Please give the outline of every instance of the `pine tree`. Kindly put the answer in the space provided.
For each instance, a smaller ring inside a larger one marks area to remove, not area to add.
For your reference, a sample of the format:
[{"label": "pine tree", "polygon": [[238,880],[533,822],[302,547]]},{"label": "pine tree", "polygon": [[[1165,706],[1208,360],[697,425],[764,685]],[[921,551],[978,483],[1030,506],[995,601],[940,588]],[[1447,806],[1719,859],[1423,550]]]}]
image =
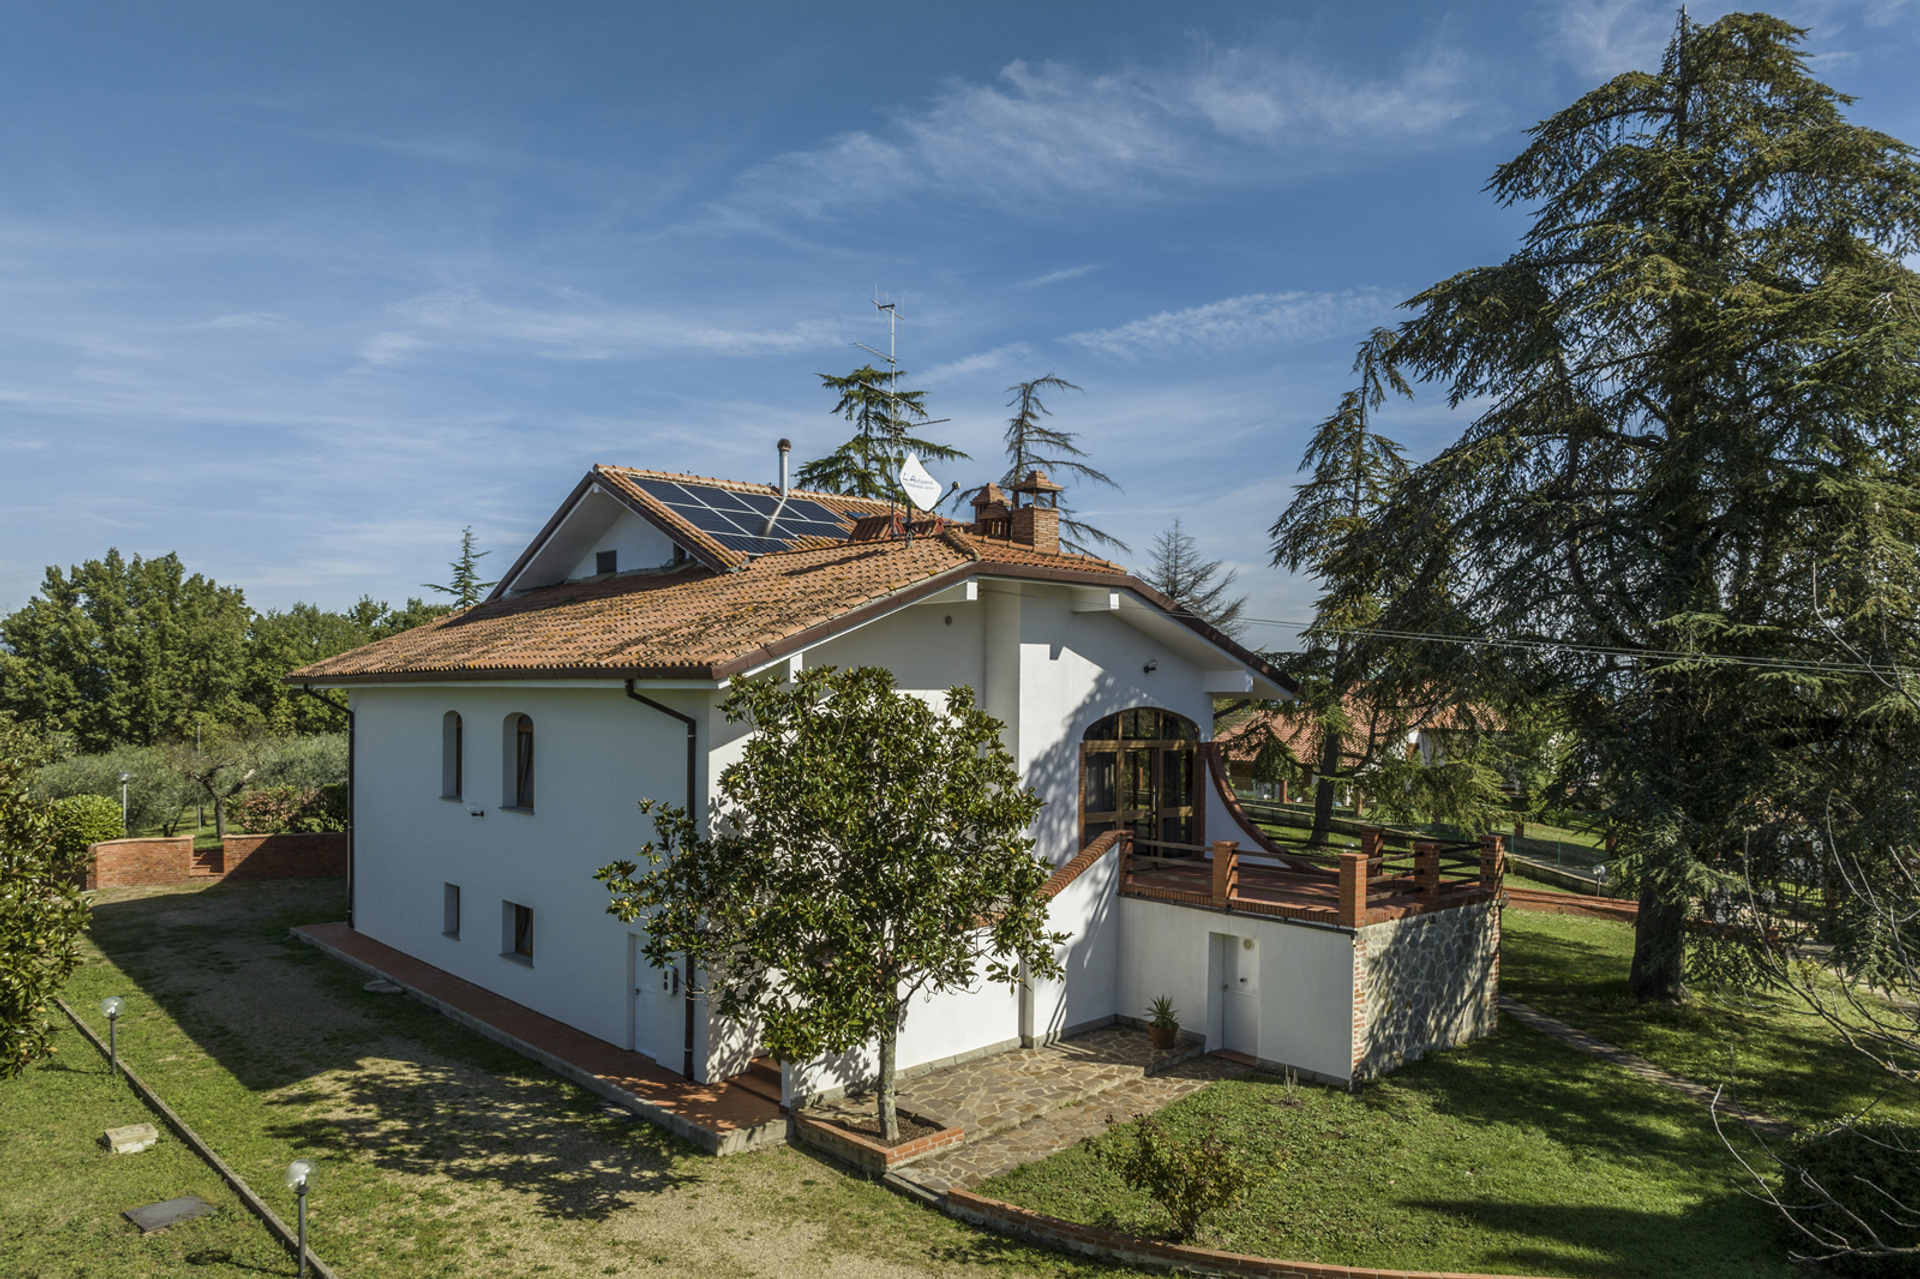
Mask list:
[{"label": "pine tree", "polygon": [[[1325,845],[1330,834],[1337,787],[1360,784],[1384,817],[1480,828],[1499,801],[1498,777],[1483,760],[1489,744],[1480,731],[1485,702],[1452,651],[1409,647],[1372,636],[1386,598],[1398,595],[1404,608],[1417,585],[1377,555],[1370,533],[1408,469],[1399,445],[1372,428],[1371,417],[1391,392],[1410,397],[1411,389],[1390,362],[1393,334],[1378,330],[1362,347],[1353,365],[1361,380],[1311,438],[1301,466],[1313,472],[1269,531],[1275,566],[1313,575],[1322,586],[1312,625],[1302,632],[1303,650],[1284,659],[1300,694],[1270,707],[1292,731],[1277,735],[1270,719],[1255,720],[1239,749],[1255,751],[1255,776],[1311,778],[1316,801],[1310,844]],[[1406,747],[1410,733],[1444,724],[1454,741],[1444,760],[1410,761]],[[1427,586],[1429,617],[1443,601]]]},{"label": "pine tree", "polygon": [[481,602],[485,596],[485,592],[498,582],[479,580],[478,559],[492,552],[475,552],[471,525],[463,529],[460,554],[450,565],[452,572],[451,585],[424,584],[427,589],[453,596],[455,605],[460,608],[469,608]]},{"label": "pine tree", "polygon": [[[1039,397],[1041,389],[1083,390],[1050,372],[1045,376],[1009,387],[1009,406],[1018,410],[1008,424],[1005,437],[1008,466],[1000,486],[1009,490],[1036,469],[1045,472],[1058,483],[1071,478],[1084,479],[1119,490],[1120,486],[1104,473],[1078,460],[1088,455],[1074,443],[1078,435],[1043,423],[1042,418],[1052,416]],[[1060,501],[1061,546],[1077,554],[1093,554],[1092,544],[1129,551],[1127,543],[1072,516],[1069,504]]]},{"label": "pine tree", "polygon": [[933,424],[924,406],[925,391],[896,391],[897,377],[868,364],[843,377],[818,373],[825,388],[839,395],[833,411],[856,425],[855,435],[829,455],[803,464],[796,479],[802,488],[868,498],[893,499],[900,495],[896,474],[907,452],[914,452],[923,462],[965,460],[967,453],[908,433],[915,428]]},{"label": "pine tree", "polygon": [[[1643,1000],[1683,998],[1689,909],[1737,886],[1779,814],[1814,812],[1837,760],[1911,750],[1916,716],[1835,669],[1835,626],[1881,661],[1908,665],[1920,657],[1920,279],[1901,260],[1920,243],[1920,166],[1909,146],[1844,120],[1846,97],[1806,74],[1799,29],[1766,15],[1735,13],[1703,27],[1682,14],[1658,72],[1622,74],[1533,128],[1527,150],[1497,170],[1490,189],[1501,202],[1535,209],[1523,246],[1503,264],[1465,271],[1417,295],[1387,357],[1411,377],[1445,383],[1451,404],[1477,410],[1460,440],[1409,476],[1370,527],[1373,550],[1411,586],[1381,613],[1382,630],[1452,630],[1549,645],[1523,675],[1564,689],[1593,766],[1606,779],[1622,837],[1616,866],[1640,894],[1630,989]],[[1434,583],[1458,590],[1436,618]]]},{"label": "pine tree", "polygon": [[1201,559],[1194,539],[1183,531],[1182,522],[1177,516],[1172,527],[1155,536],[1150,563],[1141,573],[1141,579],[1174,602],[1182,610],[1206,622],[1230,637],[1238,637],[1246,625],[1241,620],[1248,596],[1230,597],[1228,593],[1237,580],[1237,570],[1229,569],[1221,578],[1222,561]]}]

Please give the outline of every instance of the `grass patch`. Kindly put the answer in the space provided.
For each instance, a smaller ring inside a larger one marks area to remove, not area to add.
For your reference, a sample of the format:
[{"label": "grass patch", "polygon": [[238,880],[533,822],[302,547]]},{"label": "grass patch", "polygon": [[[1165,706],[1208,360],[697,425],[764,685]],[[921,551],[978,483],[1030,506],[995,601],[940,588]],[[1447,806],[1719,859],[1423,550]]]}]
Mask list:
[{"label": "grass patch", "polygon": [[[106,1061],[56,1010],[55,1056],[0,1086],[0,1125],[5,1153],[0,1165],[0,1267],[13,1276],[148,1276],[189,1272],[207,1277],[289,1272],[290,1255],[224,1184],[131,1089],[124,1078],[110,1078]],[[129,1209],[188,1195],[199,1195],[216,1211],[147,1236],[119,1215]],[[152,1122],[162,1135],[157,1146],[136,1155],[112,1155],[101,1142],[104,1128]]]},{"label": "grass patch", "polygon": [[[341,880],[110,890],[99,895],[86,960],[64,995],[85,1016],[109,993],[127,997],[119,1038],[123,1056],[284,1217],[294,1208],[280,1175],[295,1156],[318,1162],[308,1221],[315,1251],[344,1274],[419,1279],[436,1276],[619,1275],[882,1275],[975,1272],[1083,1276],[1119,1273],[978,1232],[790,1147],[714,1160],[650,1124],[603,1114],[598,1098],[404,997],[366,993],[364,975],[286,937],[288,926],[340,918],[345,911]],[[201,1261],[226,1248],[244,1269],[254,1255],[223,1239],[166,1253],[147,1240],[150,1269],[135,1269],[101,1253],[87,1231],[59,1225],[186,1192],[230,1205],[201,1181],[130,1199],[99,1179],[104,1166],[90,1156],[29,1173],[13,1158],[2,1230],[32,1229],[37,1270],[15,1266],[16,1250],[0,1245],[5,1275],[205,1275]],[[98,1117],[81,1096],[45,1094],[43,1106],[13,1084],[0,1086],[0,1144],[10,1155],[45,1122],[97,1137]],[[266,1273],[290,1273],[258,1225]],[[31,1179],[35,1198],[12,1198]]]},{"label": "grass patch", "polygon": [[[1261,1074],[1218,1083],[1158,1113],[1169,1129],[1190,1137],[1217,1126],[1249,1162],[1278,1161],[1281,1169],[1234,1208],[1202,1226],[1202,1244],[1256,1255],[1366,1267],[1619,1277],[1690,1275],[1691,1279],[1786,1279],[1799,1273],[1776,1248],[1768,1211],[1737,1191],[1728,1161],[1701,1107],[1506,1020],[1498,1037],[1418,1062],[1355,1094],[1305,1087],[1291,1105],[1281,1082]],[[1168,1219],[1155,1205],[1125,1187],[1082,1147],[985,1182],[979,1192],[1057,1216],[1150,1237],[1164,1236]]]},{"label": "grass patch", "polygon": [[1709,1086],[1731,1084],[1744,1104],[1799,1126],[1831,1121],[1878,1103],[1882,1118],[1920,1121],[1920,1100],[1911,1086],[1898,1083],[1838,1042],[1831,1031],[1790,996],[1766,992],[1694,988],[1692,1000],[1681,1006],[1641,1005],[1632,999],[1627,984],[1633,941],[1633,926],[1613,921],[1507,910],[1502,925],[1502,992],[1648,1059],[1673,1072]]}]

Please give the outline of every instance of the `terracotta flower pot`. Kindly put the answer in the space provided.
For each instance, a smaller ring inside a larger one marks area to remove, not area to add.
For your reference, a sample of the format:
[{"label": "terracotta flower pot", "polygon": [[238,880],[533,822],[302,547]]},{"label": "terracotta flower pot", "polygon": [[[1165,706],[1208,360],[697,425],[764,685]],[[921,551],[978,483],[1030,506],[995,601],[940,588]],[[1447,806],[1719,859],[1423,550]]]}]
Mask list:
[{"label": "terracotta flower pot", "polygon": [[1153,1047],[1158,1050],[1167,1050],[1173,1048],[1178,1042],[1179,1027],[1175,1026],[1150,1026],[1149,1030]]}]

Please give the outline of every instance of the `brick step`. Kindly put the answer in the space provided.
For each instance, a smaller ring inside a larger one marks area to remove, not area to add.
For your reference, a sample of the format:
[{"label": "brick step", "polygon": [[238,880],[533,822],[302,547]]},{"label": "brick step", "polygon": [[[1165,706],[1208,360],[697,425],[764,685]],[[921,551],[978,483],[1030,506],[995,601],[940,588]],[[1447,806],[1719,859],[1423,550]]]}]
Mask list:
[{"label": "brick step", "polygon": [[219,876],[224,874],[224,850],[218,849],[196,850],[190,862],[189,876]]},{"label": "brick step", "polygon": [[778,1082],[770,1082],[751,1071],[731,1078],[726,1083],[779,1105],[781,1101],[781,1088]]},{"label": "brick step", "polygon": [[782,1073],[779,1063],[770,1057],[761,1056],[750,1061],[749,1074],[771,1083],[777,1090],[782,1080]]}]

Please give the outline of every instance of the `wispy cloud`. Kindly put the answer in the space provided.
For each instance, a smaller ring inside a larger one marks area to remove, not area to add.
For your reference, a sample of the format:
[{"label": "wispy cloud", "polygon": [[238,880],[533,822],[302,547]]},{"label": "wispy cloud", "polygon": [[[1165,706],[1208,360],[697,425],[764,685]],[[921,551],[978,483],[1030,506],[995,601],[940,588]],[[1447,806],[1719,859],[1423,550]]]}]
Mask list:
[{"label": "wispy cloud", "polygon": [[[715,325],[691,315],[617,305],[574,292],[563,293],[555,306],[517,306],[490,301],[475,290],[449,290],[421,296],[393,308],[395,314],[437,343],[472,346],[497,344],[518,347],[547,358],[590,360],[620,359],[673,350],[694,350],[734,356],[803,351],[842,344],[841,326],[828,321],[799,320],[783,328],[750,330]],[[408,335],[382,334],[383,339]]]},{"label": "wispy cloud", "polygon": [[1675,26],[1671,6],[1639,0],[1560,0],[1551,7],[1555,17],[1549,46],[1582,74],[1607,78],[1630,70],[1657,70],[1665,46]]},{"label": "wispy cloud", "polygon": [[187,330],[210,329],[238,329],[271,327],[283,323],[283,316],[266,312],[249,312],[224,315],[203,321],[182,326]]},{"label": "wispy cloud", "polygon": [[934,367],[915,379],[929,385],[935,385],[979,373],[1003,369],[1011,365],[1015,359],[1030,359],[1034,350],[1027,342],[1013,342]]},{"label": "wispy cloud", "polygon": [[1095,272],[1106,269],[1107,263],[1090,263],[1080,266],[1053,271],[1023,282],[1017,287],[1028,288],[1035,288],[1082,277]]},{"label": "wispy cloud", "polygon": [[428,344],[424,340],[413,335],[399,332],[381,332],[370,337],[359,347],[358,356],[366,363],[378,366],[394,365],[403,361],[410,355]]},{"label": "wispy cloud", "polygon": [[1458,126],[1481,105],[1476,67],[1468,56],[1451,49],[1427,49],[1386,78],[1348,78],[1301,58],[1283,58],[1264,51],[1205,47],[1193,65],[1174,72],[1123,71],[1092,75],[1054,63],[1011,62],[992,83],[954,83],[923,109],[901,112],[886,130],[846,133],[817,148],[790,153],[745,173],[721,212],[743,220],[771,207],[811,216],[932,190],[951,192],[1011,210],[1038,211],[1089,197],[1147,198],[1185,182],[1228,183],[1269,176],[1294,162],[1330,163],[1364,145],[1422,143]]},{"label": "wispy cloud", "polygon": [[1063,340],[1097,352],[1129,360],[1149,355],[1201,352],[1222,353],[1309,342],[1342,332],[1358,332],[1363,326],[1381,321],[1390,313],[1395,300],[1382,290],[1369,289],[1336,293],[1283,292],[1246,295],[1181,310],[1163,312],[1111,328],[1069,334]]}]

